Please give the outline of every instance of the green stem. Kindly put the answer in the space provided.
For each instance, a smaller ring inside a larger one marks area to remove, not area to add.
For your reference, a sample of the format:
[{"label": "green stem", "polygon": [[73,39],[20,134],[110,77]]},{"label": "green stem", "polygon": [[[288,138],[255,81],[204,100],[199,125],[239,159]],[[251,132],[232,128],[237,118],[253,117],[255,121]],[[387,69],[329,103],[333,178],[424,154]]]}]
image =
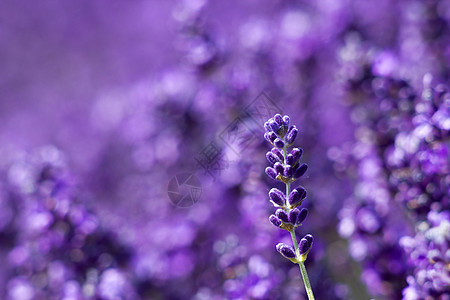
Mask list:
[{"label": "green stem", "polygon": [[295,230],[294,229],[290,231],[292,240],[293,242],[296,255],[297,259],[301,258],[300,257],[299,248],[298,249],[298,244],[295,233]]},{"label": "green stem", "polygon": [[[290,232],[294,247],[296,255],[297,260],[299,260],[298,265],[299,265],[303,280],[308,297],[309,300],[315,300],[310,283],[304,263],[300,259],[300,254],[297,239],[295,233],[295,228],[293,228]],[[288,199],[290,192],[290,188],[291,182],[287,182],[289,183],[286,183],[286,199]],[[286,159],[287,155],[286,146],[283,148],[284,160],[284,164],[286,164]]]},{"label": "green stem", "polygon": [[298,244],[295,233],[294,229],[290,231],[290,232],[294,247],[297,259],[300,261],[298,262],[302,276],[305,287],[308,297],[309,300],[313,300],[315,299],[313,293],[310,283],[307,273],[304,263],[300,260],[300,256]]},{"label": "green stem", "polygon": [[308,297],[309,300],[313,300],[315,299],[313,293],[309,280],[308,276],[304,263],[300,261],[299,264],[300,269],[304,283],[305,287]]}]

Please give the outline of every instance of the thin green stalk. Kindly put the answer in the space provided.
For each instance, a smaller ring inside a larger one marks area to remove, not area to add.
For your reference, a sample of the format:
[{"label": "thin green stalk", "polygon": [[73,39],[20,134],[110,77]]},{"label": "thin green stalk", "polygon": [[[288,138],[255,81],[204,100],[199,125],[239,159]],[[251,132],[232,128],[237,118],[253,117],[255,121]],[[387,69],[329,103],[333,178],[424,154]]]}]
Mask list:
[{"label": "thin green stalk", "polygon": [[300,269],[304,283],[305,287],[308,297],[309,300],[313,300],[315,299],[313,293],[309,280],[306,269],[304,263],[300,261],[299,264]]},{"label": "thin green stalk", "polygon": [[295,230],[294,229],[290,231],[292,240],[293,242],[296,255],[297,259],[301,258],[300,257],[299,249],[298,244],[295,233]]},{"label": "thin green stalk", "polygon": [[313,293],[310,283],[309,279],[304,263],[300,260],[300,256],[297,239],[296,238],[295,231],[294,229],[290,231],[292,240],[294,245],[296,256],[299,261],[298,263],[299,265],[303,280],[308,297],[309,300],[313,300],[315,299]]},{"label": "thin green stalk", "polygon": [[[304,263],[301,261],[299,249],[297,239],[295,233],[295,228],[293,228],[290,232],[294,247],[296,255],[296,257],[299,262],[298,262],[305,287],[308,297],[309,300],[315,300],[313,293],[308,276]],[[290,192],[290,188],[291,182],[287,182],[289,183],[286,183],[286,199],[288,199]],[[284,160],[284,164],[286,164],[286,159],[287,155],[286,146],[283,148]]]}]

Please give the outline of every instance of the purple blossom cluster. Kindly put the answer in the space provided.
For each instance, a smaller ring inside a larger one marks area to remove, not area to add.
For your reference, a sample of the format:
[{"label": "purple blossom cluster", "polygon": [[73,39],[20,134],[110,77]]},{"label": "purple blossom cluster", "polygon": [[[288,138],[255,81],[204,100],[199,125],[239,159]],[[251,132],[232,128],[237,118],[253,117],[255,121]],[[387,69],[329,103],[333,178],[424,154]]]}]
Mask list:
[{"label": "purple blossom cluster", "polygon": [[[275,254],[275,249],[294,262],[303,254],[316,299],[448,299],[449,273],[448,269],[450,84],[450,2],[446,0],[419,0],[216,1],[198,0],[77,2],[47,1],[33,4],[21,0],[0,2],[0,247],[0,299],[15,300],[40,299],[275,299],[306,300],[297,266]],[[284,230],[274,230],[273,225],[295,233],[308,214],[307,231],[314,233],[314,246],[311,251],[312,238],[307,234],[294,244]],[[191,200],[189,207],[176,204],[173,195]],[[293,146],[297,134],[303,149]],[[303,186],[289,186],[299,177]],[[275,210],[265,200],[268,193]],[[298,130],[284,114],[295,120]],[[179,182],[187,176],[196,180]],[[274,148],[267,152],[267,140]]]},{"label": "purple blossom cluster", "polygon": [[[276,188],[272,188],[269,193],[270,201],[277,210],[269,218],[270,222],[275,226],[288,231],[295,236],[295,231],[297,227],[301,226],[308,213],[307,208],[298,209],[306,197],[306,191],[303,187],[299,187],[290,191],[291,184],[304,175],[307,169],[307,165],[299,163],[303,150],[298,148],[293,148],[288,155],[288,150],[293,144],[298,134],[298,130],[295,125],[289,126],[290,119],[287,115],[283,117],[277,113],[273,118],[269,119],[264,125],[266,132],[264,136],[269,143],[275,147],[266,153],[266,158],[274,166],[265,168],[266,173],[272,180],[278,180],[286,184],[286,193]],[[295,263],[299,261],[304,262],[311,248],[313,241],[312,235],[308,234],[296,245],[296,239],[293,240],[295,249],[283,243],[277,244],[276,249],[281,255]]]},{"label": "purple blossom cluster", "polygon": [[406,236],[400,240],[400,244],[404,249],[408,256],[409,263],[413,266],[414,270],[412,274],[407,277],[408,286],[403,291],[403,297],[406,299],[425,299],[431,297],[441,299],[448,299],[450,291],[450,278],[448,270],[448,265],[450,260],[448,252],[450,240],[450,233],[449,211],[440,211],[440,206],[436,204],[428,214],[427,220],[418,224],[418,231],[414,237]]},{"label": "purple blossom cluster", "polygon": [[[377,73],[378,62],[366,58],[359,72],[347,81],[352,110],[352,119],[356,126],[355,135],[356,141],[343,147],[335,157],[340,170],[344,164],[358,175],[355,182],[354,195],[345,201],[345,207],[340,211],[341,219],[339,226],[340,234],[350,240],[350,252],[354,258],[363,264],[362,276],[372,293],[389,298],[398,297],[403,288],[404,299],[424,299],[428,297],[443,297],[447,291],[442,292],[442,289],[412,292],[422,288],[424,281],[420,284],[410,275],[405,288],[405,276],[411,273],[411,268],[415,268],[417,274],[417,265],[411,257],[411,252],[400,245],[400,241],[411,235],[426,219],[433,207],[445,212],[449,210],[449,161],[448,144],[450,124],[449,97],[445,84],[432,85],[432,78],[430,74],[426,74],[423,79],[423,88],[417,89],[405,80]],[[448,279],[448,271],[441,267],[441,276]],[[399,263],[407,261],[408,256],[410,263]],[[441,285],[448,286],[448,281]]]},{"label": "purple blossom cluster", "polygon": [[112,299],[116,298],[127,299],[136,299],[136,292],[125,270],[130,258],[130,251],[116,238],[114,233],[100,226],[98,216],[88,209],[81,193],[77,190],[73,175],[67,168],[64,155],[57,149],[48,145],[31,154],[24,153],[11,158],[2,169],[0,175],[3,179],[1,203],[2,207],[2,224],[0,231],[3,240],[2,251],[4,256],[2,277],[5,283],[2,292],[6,299],[72,299],[91,298]]}]

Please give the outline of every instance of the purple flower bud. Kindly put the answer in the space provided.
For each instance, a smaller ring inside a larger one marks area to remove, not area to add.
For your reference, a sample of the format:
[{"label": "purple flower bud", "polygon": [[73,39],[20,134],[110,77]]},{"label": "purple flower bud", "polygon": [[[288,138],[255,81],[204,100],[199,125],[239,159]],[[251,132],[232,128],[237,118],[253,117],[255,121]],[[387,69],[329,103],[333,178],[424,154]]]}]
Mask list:
[{"label": "purple flower bud", "polygon": [[297,127],[295,125],[291,125],[288,129],[286,133],[288,134],[295,128]]},{"label": "purple flower bud", "polygon": [[294,225],[296,224],[298,217],[300,213],[300,211],[296,208],[295,208],[289,211],[288,219],[289,217],[289,222]]},{"label": "purple flower bud", "polygon": [[310,234],[308,234],[304,236],[305,237],[303,238],[308,240],[309,247],[311,247],[313,242],[313,236]]},{"label": "purple flower bud", "polygon": [[270,151],[266,153],[266,157],[269,162],[273,164],[277,163],[275,162],[279,162],[281,161],[278,156],[276,156],[272,151],[271,153]]},{"label": "purple flower bud", "polygon": [[308,166],[305,164],[303,164],[295,170],[294,173],[293,177],[297,179],[298,178],[302,177],[305,173],[307,170]]},{"label": "purple flower bud", "polygon": [[306,196],[306,190],[302,187],[298,187],[291,192],[288,198],[288,204],[292,207],[296,207],[300,205],[301,205],[301,203]]},{"label": "purple flower bud", "polygon": [[[283,138],[287,132],[289,124],[289,118],[288,116],[284,116],[282,119],[281,115],[277,114],[274,118],[276,122],[280,125],[280,129],[277,132],[278,135]],[[286,122],[285,120],[286,118]]]},{"label": "purple flower bud", "polygon": [[274,164],[274,168],[277,174],[282,174],[284,173],[284,169],[283,165],[279,162],[278,162]]},{"label": "purple flower bud", "polygon": [[268,134],[267,132],[269,139],[269,140],[271,143],[275,143],[273,142],[277,139],[277,135],[273,132],[269,132]]},{"label": "purple flower bud", "polygon": [[289,126],[290,118],[289,116],[285,115],[283,118],[283,125],[287,127]]},{"label": "purple flower bud", "polygon": [[274,117],[274,121],[281,127],[283,124],[283,119],[281,115],[280,114],[276,114]]},{"label": "purple flower bud", "polygon": [[301,257],[300,256],[301,261],[305,261],[306,259],[306,257],[312,247],[313,239],[312,235],[308,234],[301,239],[301,240],[299,244],[299,250]]},{"label": "purple flower bud", "polygon": [[296,225],[300,225],[305,219],[307,217],[308,211],[306,208],[302,208],[300,211],[296,221]]},{"label": "purple flower bud", "polygon": [[272,131],[274,132],[278,132],[278,131],[280,128],[280,123],[279,125],[276,121],[272,120],[269,120],[269,125]]},{"label": "purple flower bud", "polygon": [[297,136],[298,132],[297,128],[294,127],[290,129],[287,135],[286,139],[285,139],[287,144],[292,144],[295,140]]},{"label": "purple flower bud", "polygon": [[294,165],[298,162],[302,155],[303,151],[302,149],[297,148],[293,148],[290,154],[293,156],[294,162],[293,164],[290,165]]},{"label": "purple flower bud", "polygon": [[287,213],[282,209],[277,209],[275,213],[275,214],[281,221],[285,223],[289,223],[289,221]]},{"label": "purple flower bud", "polygon": [[299,192],[300,196],[301,201],[302,200],[306,198],[307,194],[306,190],[302,187],[300,186],[295,189]]},{"label": "purple flower bud", "polygon": [[272,201],[276,204],[280,206],[284,206],[286,201],[286,200],[285,196],[283,192],[276,188],[272,188],[269,193],[269,196]]},{"label": "purple flower bud", "polygon": [[270,132],[271,130],[271,126],[270,128],[269,122],[265,122],[264,125],[264,129],[265,127],[266,131]]},{"label": "purple flower bud", "polygon": [[292,165],[294,165],[294,156],[292,154],[288,154],[286,158],[286,160],[287,164]]},{"label": "purple flower bud", "polygon": [[277,173],[275,169],[270,167],[268,167],[265,169],[265,173],[271,178],[275,180],[277,180]]},{"label": "purple flower bud", "polygon": [[299,247],[299,251],[301,255],[307,253],[305,252],[309,252],[308,251],[310,247],[309,248],[309,243],[307,239],[303,238],[300,240]]},{"label": "purple flower bud", "polygon": [[280,219],[274,215],[273,214],[269,217],[269,221],[274,225],[277,227],[279,227],[282,223]]},{"label": "purple flower bud", "polygon": [[291,206],[298,203],[300,200],[300,196],[299,192],[295,189],[289,194],[288,199],[288,204]]},{"label": "purple flower bud", "polygon": [[291,259],[295,258],[296,257],[295,253],[293,249],[287,245],[283,243],[280,243],[276,245],[276,248],[279,253],[286,258]]},{"label": "purple flower bud", "polygon": [[279,158],[280,162],[284,160],[284,157],[282,152],[277,148],[272,148],[271,150],[273,154],[274,154]]},{"label": "purple flower bud", "polygon": [[276,138],[273,142],[273,143],[276,147],[281,149],[282,148],[284,147],[284,143],[283,140],[279,139],[281,138]]},{"label": "purple flower bud", "polygon": [[293,169],[291,165],[286,165],[284,168],[284,176],[288,178],[291,178],[293,175]]}]

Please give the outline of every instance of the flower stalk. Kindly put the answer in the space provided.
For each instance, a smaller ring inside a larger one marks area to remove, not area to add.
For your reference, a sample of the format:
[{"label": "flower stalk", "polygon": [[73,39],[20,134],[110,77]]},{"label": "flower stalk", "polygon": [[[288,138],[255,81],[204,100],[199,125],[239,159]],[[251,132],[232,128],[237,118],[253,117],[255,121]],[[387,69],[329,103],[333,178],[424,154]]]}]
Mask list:
[{"label": "flower stalk", "polygon": [[282,256],[299,265],[305,287],[309,300],[313,300],[314,296],[312,290],[304,263],[312,246],[313,238],[310,234],[305,235],[298,244],[295,231],[297,227],[301,226],[307,215],[307,208],[297,209],[301,205],[306,196],[306,190],[302,187],[297,187],[291,191],[291,184],[304,175],[307,169],[307,165],[299,162],[303,152],[300,148],[293,148],[289,154],[288,150],[292,145],[298,133],[297,127],[289,125],[290,118],[287,116],[282,117],[279,113],[264,124],[266,131],[264,135],[265,139],[275,147],[266,153],[266,157],[273,167],[267,167],[265,171],[268,176],[273,179],[285,183],[286,187],[285,193],[273,187],[269,193],[270,202],[277,208],[276,212],[269,217],[270,222],[277,227],[290,232],[294,248],[282,243],[277,244],[276,249]]}]

